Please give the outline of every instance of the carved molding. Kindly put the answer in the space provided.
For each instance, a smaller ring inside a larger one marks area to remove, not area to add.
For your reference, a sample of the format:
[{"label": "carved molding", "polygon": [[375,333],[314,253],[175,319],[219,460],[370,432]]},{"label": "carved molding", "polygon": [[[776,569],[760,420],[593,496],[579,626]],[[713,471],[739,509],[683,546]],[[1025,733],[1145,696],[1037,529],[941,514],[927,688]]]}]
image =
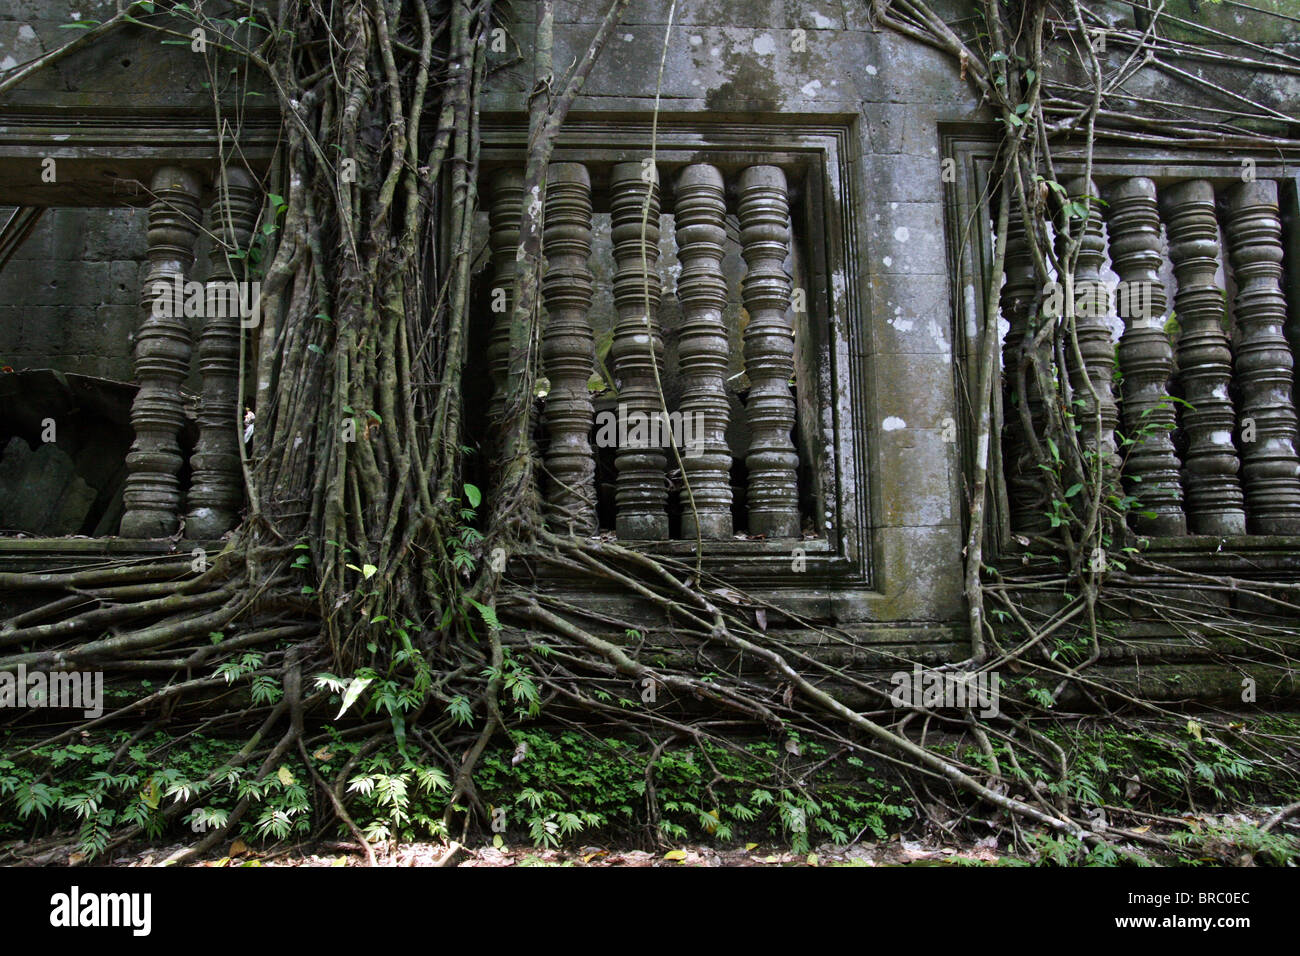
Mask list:
[{"label": "carved molding", "polygon": [[1160,273],[1162,262],[1157,192],[1154,181],[1140,176],[1116,181],[1107,190],[1107,214],[1112,265],[1121,282],[1117,308],[1126,326],[1118,347],[1123,383],[1122,415],[1125,435],[1136,443],[1128,448],[1123,470],[1131,493],[1140,500],[1138,512],[1149,512],[1152,518],[1134,512],[1131,520],[1136,531],[1156,535],[1184,535],[1187,529],[1177,455],[1172,440],[1177,414],[1168,389],[1173,372],[1173,350],[1164,327],[1168,298]]},{"label": "carved molding", "polygon": [[592,300],[592,274],[587,264],[591,251],[592,221],[591,182],[586,166],[576,163],[554,163],[548,168],[544,237],[547,267],[541,286],[548,315],[541,346],[545,372],[550,384],[543,415],[549,439],[544,462],[550,479],[546,490],[547,518],[554,528],[588,536],[597,532],[595,476],[595,463],[589,438],[593,423],[593,408],[588,386],[593,370],[594,336],[587,312]]},{"label": "carved molding", "polygon": [[[661,290],[657,271],[660,209],[658,172],[653,165],[633,162],[614,165],[610,184],[612,236],[616,266],[613,294],[618,315],[611,350],[620,403],[629,420],[661,421],[663,405],[656,379],[656,368],[662,369],[664,350],[658,312]],[[622,443],[616,456],[616,535],[621,539],[661,540],[668,537],[666,458],[663,448],[647,442],[636,448]]]},{"label": "carved molding", "polygon": [[776,538],[798,537],[800,530],[797,478],[798,459],[791,436],[795,421],[795,403],[789,382],[794,373],[794,333],[791,313],[792,283],[782,264],[789,253],[790,235],[787,182],[781,169],[770,165],[747,168],[741,175],[739,207],[742,253],[748,267],[741,291],[749,319],[744,335],[744,357],[750,388],[746,410],[752,440],[746,459],[748,471],[748,510],[750,534]]},{"label": "carved molding", "polygon": [[683,466],[690,489],[682,494],[682,537],[724,539],[733,536],[730,473],[732,458],[725,436],[731,413],[726,386],[730,344],[724,319],[728,287],[721,268],[724,254],[726,209],[723,176],[713,165],[697,164],[683,168],[677,179],[675,218],[678,258],[682,268],[676,288],[683,311],[678,346],[682,390],[679,407],[683,420],[698,421],[703,425],[693,433],[701,447],[683,450]]},{"label": "carved molding", "polygon": [[261,190],[249,174],[242,169],[231,168],[215,182],[217,197],[211,212],[213,244],[205,307],[205,317],[198,348],[198,363],[202,378],[202,399],[198,416],[200,435],[191,461],[192,477],[187,501],[186,538],[213,539],[234,528],[243,499],[243,482],[240,455],[242,420],[240,412],[239,379],[240,340],[243,328],[241,309],[246,302],[256,309],[260,305],[232,291],[245,272],[231,256],[248,251],[252,228],[261,200]]},{"label": "carved molding", "polygon": [[[486,354],[489,375],[493,385],[487,415],[492,442],[500,433],[505,411],[505,390],[509,367],[509,343],[511,314],[513,310],[513,286],[517,266],[523,203],[524,175],[523,170],[508,168],[499,171],[492,179],[489,213],[491,254],[493,265],[493,278],[490,293],[490,334]],[[494,455],[495,449],[488,447],[489,459]]]},{"label": "carved molding", "polygon": [[[1107,478],[1114,478],[1119,462],[1114,437],[1114,429],[1118,422],[1118,411],[1113,392],[1115,346],[1107,320],[1111,306],[1109,292],[1101,278],[1106,246],[1098,204],[1095,199],[1090,202],[1090,215],[1083,228],[1073,279],[1076,300],[1075,333],[1082,362],[1080,366],[1072,348],[1067,348],[1067,363],[1074,399],[1078,403],[1072,410],[1076,423],[1083,425],[1081,433],[1084,448],[1100,455]],[[1081,177],[1065,182],[1065,188],[1073,199],[1100,196],[1096,184]],[[1093,423],[1100,417],[1100,431]]]},{"label": "carved molding", "polygon": [[1224,195],[1224,228],[1237,290],[1234,303],[1239,336],[1235,351],[1236,383],[1240,394],[1239,443],[1249,532],[1259,534],[1300,534],[1300,459],[1297,455],[1297,418],[1292,398],[1294,362],[1284,331],[1288,305],[1281,289],[1283,253],[1276,181],[1258,180],[1234,185]]},{"label": "carved molding", "polygon": [[128,472],[124,492],[124,511],[120,532],[124,537],[157,538],[171,536],[177,529],[182,496],[178,477],[183,461],[177,438],[184,421],[180,389],[189,372],[192,346],[190,333],[183,315],[183,284],[194,259],[194,242],[200,228],[200,178],[194,172],[176,167],[160,167],[152,177],[151,190],[155,197],[149,210],[148,243],[149,264],[142,294],[143,315],[135,343],[135,378],[140,385],[130,413],[136,436],[126,459]]},{"label": "carved molding", "polygon": [[1239,460],[1232,439],[1236,418],[1229,390],[1232,372],[1230,343],[1223,327],[1224,291],[1215,283],[1219,249],[1213,185],[1206,180],[1188,180],[1163,189],[1159,204],[1167,226],[1171,256],[1177,280],[1175,307],[1181,329],[1177,344],[1179,379],[1185,401],[1192,406],[1180,408],[1180,421],[1187,445],[1182,468],[1189,528],[1196,534],[1237,535],[1246,533],[1244,501],[1238,476]]}]

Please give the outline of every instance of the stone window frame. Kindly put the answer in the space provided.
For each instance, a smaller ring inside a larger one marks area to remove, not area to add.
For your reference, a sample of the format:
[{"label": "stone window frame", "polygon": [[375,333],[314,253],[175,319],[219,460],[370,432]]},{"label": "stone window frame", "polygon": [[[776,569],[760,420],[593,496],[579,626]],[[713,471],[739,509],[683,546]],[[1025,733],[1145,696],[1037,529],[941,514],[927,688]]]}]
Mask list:
[{"label": "stone window frame", "polygon": [[[735,583],[796,587],[813,582],[872,587],[877,560],[868,478],[874,466],[867,440],[873,392],[867,312],[862,296],[860,252],[866,217],[857,182],[856,115],[797,115],[743,123],[707,114],[660,114],[654,138],[656,159],[662,171],[697,162],[732,168],[751,165],[776,165],[799,178],[799,201],[791,206],[795,239],[802,242],[808,265],[808,322],[815,334],[816,363],[815,406],[821,430],[812,443],[824,451],[815,461],[814,504],[821,522],[817,539],[707,541],[704,551],[704,570],[726,570]],[[600,167],[649,157],[653,130],[647,117],[573,112],[562,129],[551,161],[586,163]],[[486,183],[493,170],[509,164],[522,166],[528,121],[518,113],[483,114],[479,182]],[[640,551],[684,561],[694,559],[695,540],[634,543]],[[806,571],[792,570],[792,552],[795,547],[805,550]],[[829,534],[825,525],[828,510],[832,524]]]},{"label": "stone window frame", "polygon": [[[278,156],[284,129],[277,109],[251,109],[244,117],[237,135],[215,126],[204,116],[115,106],[102,108],[33,106],[14,103],[0,108],[0,205],[49,209],[147,207],[151,199],[147,186],[154,171],[161,166],[183,167],[209,183],[220,167],[219,157],[235,154],[243,164],[272,183],[282,183],[283,172]],[[0,565],[7,571],[47,570],[51,560],[67,561],[70,567],[89,567],[103,560],[127,555],[169,557],[201,547],[209,551],[220,541],[121,538],[31,538],[0,537]],[[42,181],[42,160],[54,159],[58,176],[53,184]],[[212,199],[210,187],[204,189],[199,202],[205,213]]]},{"label": "stone window frame", "polygon": [[[992,210],[987,202],[989,176],[1000,141],[985,128],[967,124],[940,124],[941,157],[954,160],[955,180],[944,185],[945,231],[952,308],[951,329],[958,372],[971,382],[978,355],[978,330],[984,327],[986,304],[982,282],[993,262]],[[1288,309],[1287,328],[1300,334],[1300,154],[1279,157],[1279,151],[1256,147],[1229,150],[1187,146],[1176,150],[1146,146],[1126,148],[1108,144],[1093,147],[1092,178],[1147,177],[1156,181],[1206,179],[1218,186],[1241,181],[1244,159],[1253,161],[1255,178],[1277,180],[1283,229],[1284,266],[1283,287]],[[1225,561],[1242,574],[1259,569],[1259,560],[1293,567],[1300,536],[1251,534],[1226,536],[1188,534],[1184,536],[1139,535],[1149,551],[1188,567],[1223,569]],[[997,442],[993,443],[989,472],[990,506],[986,520],[986,556],[995,560],[1019,555],[1020,548],[1011,535],[1008,515],[998,504],[1005,499],[1005,478]],[[973,412],[967,396],[959,391],[957,433],[964,483],[973,471],[976,440],[969,427]],[[1076,145],[1058,145],[1052,157],[1059,180],[1083,174],[1086,153]],[[1292,399],[1300,411],[1300,338],[1292,338],[1292,348],[1297,367]],[[969,530],[969,514],[963,513],[963,535]],[[1174,289],[1169,290],[1171,307]]]}]

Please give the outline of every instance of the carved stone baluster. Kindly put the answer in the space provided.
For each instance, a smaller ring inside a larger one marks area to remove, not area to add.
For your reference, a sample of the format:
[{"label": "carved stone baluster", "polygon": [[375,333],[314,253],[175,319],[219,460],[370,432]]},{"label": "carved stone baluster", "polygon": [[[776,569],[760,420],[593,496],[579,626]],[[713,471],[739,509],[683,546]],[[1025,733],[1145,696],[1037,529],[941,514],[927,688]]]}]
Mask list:
[{"label": "carved stone baluster", "polygon": [[1011,529],[1016,532],[1029,533],[1045,531],[1048,527],[1046,497],[1023,417],[1025,411],[1036,433],[1041,437],[1044,420],[1041,396],[1032,368],[1027,365],[1023,378],[1023,396],[1018,369],[1026,337],[1033,333],[1028,323],[1037,287],[1034,262],[1021,213],[1014,199],[1008,221],[1005,255],[1005,282],[1001,290],[1000,309],[1009,327],[1003,342],[1003,365],[1006,387],[1003,445]]},{"label": "carved stone baluster", "polygon": [[[628,422],[627,436],[621,436],[616,460],[616,531],[619,538],[656,540],[668,537],[666,459],[663,446],[652,439],[663,434],[662,403],[656,381],[656,367],[662,369],[663,345],[658,316],[660,281],[657,271],[660,209],[658,175],[654,167],[635,162],[614,165],[611,176],[611,232],[616,262],[614,297],[618,314],[611,349],[619,391],[620,417]],[[645,239],[642,243],[642,219],[648,194],[649,212],[645,220]]]},{"label": "carved stone baluster", "polygon": [[199,411],[200,436],[191,460],[192,478],[187,501],[186,538],[215,539],[234,527],[244,497],[239,446],[241,435],[239,380],[240,340],[244,305],[258,308],[251,294],[243,295],[235,283],[244,270],[233,268],[237,260],[228,257],[248,249],[251,231],[261,199],[260,190],[246,171],[231,167],[215,182],[217,197],[210,213],[214,238],[206,297],[204,324],[198,347],[198,363],[202,378],[202,402]]},{"label": "carved stone baluster", "polygon": [[[1098,453],[1102,461],[1105,480],[1114,479],[1119,462],[1113,435],[1119,416],[1113,393],[1115,350],[1111,330],[1106,320],[1110,311],[1110,295],[1101,278],[1106,246],[1098,205],[1094,198],[1090,204],[1090,216],[1084,227],[1074,271],[1075,328],[1082,368],[1074,357],[1073,348],[1067,345],[1067,363],[1075,401],[1083,401],[1073,409],[1085,449]],[[1081,201],[1084,196],[1098,197],[1096,184],[1077,178],[1064,184],[1070,196]]]},{"label": "carved stone baluster", "polygon": [[741,293],[750,318],[744,334],[745,367],[751,385],[746,410],[752,440],[747,457],[749,532],[771,538],[791,538],[800,534],[797,477],[798,458],[791,437],[795,419],[795,404],[789,382],[794,373],[794,334],[791,313],[792,283],[783,266],[790,245],[790,229],[786,178],[780,167],[758,166],[747,168],[741,176],[739,207],[742,253],[748,267]]},{"label": "carved stone baluster", "polygon": [[1126,435],[1136,443],[1129,447],[1123,474],[1130,483],[1130,492],[1140,500],[1139,511],[1152,513],[1154,517],[1132,516],[1135,531],[1157,535],[1186,535],[1178,459],[1171,439],[1177,413],[1167,391],[1173,370],[1173,351],[1164,328],[1167,294],[1159,273],[1162,264],[1156,186],[1149,178],[1135,177],[1116,182],[1107,189],[1110,251],[1114,270],[1121,280],[1118,307],[1126,327],[1119,344],[1119,359],[1123,380],[1122,414]]},{"label": "carved stone baluster", "polygon": [[728,288],[720,266],[724,253],[726,211],[723,176],[716,168],[701,163],[684,168],[678,178],[675,216],[678,258],[682,268],[676,291],[683,309],[678,348],[682,389],[679,411],[697,446],[682,449],[683,465],[692,494],[682,496],[682,537],[690,539],[698,535],[709,540],[732,537],[730,470],[732,459],[726,440],[730,408],[725,383],[728,369],[729,343],[723,318]]},{"label": "carved stone baluster", "polygon": [[1249,532],[1257,534],[1300,534],[1300,460],[1297,455],[1297,418],[1292,399],[1293,359],[1284,331],[1288,307],[1281,288],[1283,254],[1276,182],[1261,180],[1234,185],[1224,197],[1225,231],[1236,285],[1235,316],[1241,332],[1234,360],[1240,404],[1242,470]]},{"label": "carved stone baluster", "polygon": [[547,494],[548,521],[556,528],[584,536],[597,532],[595,465],[589,438],[593,423],[593,408],[588,387],[593,370],[594,335],[587,315],[592,298],[592,274],[587,266],[591,250],[592,220],[591,185],[586,167],[576,163],[554,163],[549,166],[545,210],[544,246],[548,262],[542,288],[549,319],[541,343],[545,373],[550,383],[544,418],[549,440],[544,462],[550,478]]},{"label": "carved stone baluster", "polygon": [[136,436],[126,459],[128,470],[124,491],[124,509],[120,530],[121,536],[135,538],[165,538],[177,530],[182,495],[178,477],[183,461],[177,438],[184,421],[180,389],[189,372],[192,346],[190,333],[183,312],[185,275],[194,262],[194,243],[201,224],[199,201],[202,183],[196,174],[183,168],[161,167],[154,174],[150,188],[155,197],[149,211],[148,244],[149,263],[141,299],[144,314],[135,342],[135,378],[140,385],[130,413]]},{"label": "carved stone baluster", "polygon": [[1180,421],[1187,445],[1183,465],[1183,482],[1189,528],[1196,534],[1234,535],[1246,533],[1244,501],[1238,476],[1239,462],[1232,435],[1236,419],[1229,391],[1231,379],[1231,348],[1223,326],[1224,292],[1215,282],[1219,248],[1213,187],[1207,180],[1193,180],[1177,183],[1162,191],[1160,206],[1167,225],[1171,256],[1177,281],[1175,307],[1181,330],[1177,344],[1179,376],[1184,398],[1192,407],[1181,409]]},{"label": "carved stone baluster", "polygon": [[524,175],[521,170],[503,169],[492,178],[490,210],[490,245],[494,271],[491,292],[491,329],[486,358],[493,389],[487,412],[491,441],[498,442],[505,411],[505,390],[509,367],[509,343],[511,314],[513,310],[513,284],[516,271],[523,203]]}]

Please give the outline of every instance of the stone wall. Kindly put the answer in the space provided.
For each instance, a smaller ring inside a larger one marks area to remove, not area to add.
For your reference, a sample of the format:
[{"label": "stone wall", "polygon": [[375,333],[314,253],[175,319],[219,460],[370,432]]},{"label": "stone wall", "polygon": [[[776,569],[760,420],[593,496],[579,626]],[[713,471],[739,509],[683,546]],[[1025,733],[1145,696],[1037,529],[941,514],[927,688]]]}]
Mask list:
[{"label": "stone wall", "polygon": [[[51,369],[132,382],[134,335],[141,316],[139,301],[147,263],[145,235],[147,210],[140,208],[94,208],[56,207],[47,210],[0,274],[0,367]],[[206,242],[201,241],[192,277],[202,279],[208,268]],[[187,386],[197,392],[199,381],[195,368]],[[192,335],[198,336],[200,319],[190,319]],[[0,206],[0,221],[6,220],[12,210]]]},{"label": "stone wall", "polygon": [[[0,275],[0,365],[18,369],[46,367],[131,382],[133,376],[131,345],[140,314],[139,297],[144,274],[146,210],[139,209],[62,208],[47,211]],[[10,210],[0,208],[0,218],[7,218]]]},{"label": "stone wall", "polygon": [[[867,388],[854,396],[862,424],[852,438],[867,450],[868,466],[860,493],[869,498],[870,527],[860,530],[873,555],[871,588],[818,590],[814,581],[805,596],[824,617],[855,624],[961,622],[962,503],[958,444],[946,438],[948,420],[958,420],[952,292],[941,154],[943,129],[978,124],[992,130],[991,120],[950,56],[894,33],[871,29],[866,0],[701,0],[679,3],[668,41],[659,108],[663,117],[742,128],[749,122],[838,125],[849,131],[845,157],[856,201],[837,213],[851,224],[849,238],[859,277],[856,286],[833,290],[839,302],[856,302],[855,363],[863,369]],[[0,361],[14,366],[38,364],[129,378],[129,335],[138,305],[142,212],[98,209],[49,214],[0,280]],[[19,107],[47,102],[73,109],[134,105],[145,111],[191,111],[202,98],[185,52],[128,30],[119,41],[67,63],[23,92]],[[589,124],[602,118],[647,120],[654,104],[670,0],[634,0],[570,115]],[[531,77],[532,4],[515,3],[505,52],[494,52],[491,88],[483,106],[485,120],[516,121],[524,114]],[[0,16],[0,64],[50,48],[69,9],[101,17],[110,3],[82,0],[69,7],[46,0],[23,0]],[[605,7],[590,0],[557,0],[555,65],[562,70],[583,52]],[[936,5],[959,33],[974,30],[973,3],[946,0]],[[1239,12],[1213,8],[1203,14],[1218,29],[1231,30]],[[1133,17],[1128,3],[1090,4],[1116,20]],[[1155,79],[1150,89],[1168,99],[1188,96]],[[1294,42],[1295,30],[1280,27],[1261,41]],[[1293,106],[1299,94],[1280,85],[1269,94]],[[1185,17],[1196,17],[1187,0],[1171,0],[1170,9]]]},{"label": "stone wall", "polygon": [[[183,45],[163,45],[164,35],[143,28],[127,26],[118,30],[107,42],[98,42],[40,71],[5,96],[7,107],[38,107],[51,103],[73,108],[123,110],[194,111],[210,105],[211,96],[204,88],[206,76],[198,61],[199,57]],[[0,71],[6,71],[68,43],[82,31],[73,24],[102,22],[111,18],[122,4],[115,0],[7,0],[0,8]],[[211,9],[211,16],[224,15]]]},{"label": "stone wall", "polygon": [[[985,117],[948,57],[893,34],[870,30],[864,5],[800,0],[757,0],[745,3],[717,2],[679,4],[668,44],[660,113],[741,126],[750,118],[796,124],[829,117],[849,125],[857,155],[849,157],[860,207],[842,211],[854,223],[861,288],[842,290],[857,299],[865,324],[856,339],[872,385],[865,396],[867,428],[854,438],[869,449],[870,543],[874,553],[873,594],[847,595],[833,613],[844,620],[952,620],[960,617],[961,543],[956,444],[943,441],[942,421],[956,415],[938,123],[977,121]],[[645,114],[652,110],[669,4],[664,0],[633,3],[575,104],[573,116]],[[554,63],[567,64],[584,49],[597,27],[601,4],[558,2]],[[532,66],[525,61],[500,76],[484,109],[506,115],[523,109]],[[532,32],[531,12],[519,7],[520,20],[509,29],[526,49]]]}]

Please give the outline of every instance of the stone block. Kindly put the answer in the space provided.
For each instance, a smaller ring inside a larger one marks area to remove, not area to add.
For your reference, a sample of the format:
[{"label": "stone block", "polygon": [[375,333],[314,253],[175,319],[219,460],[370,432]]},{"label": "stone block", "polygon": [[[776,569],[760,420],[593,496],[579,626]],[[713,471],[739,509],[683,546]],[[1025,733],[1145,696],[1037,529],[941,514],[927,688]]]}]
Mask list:
[{"label": "stone block", "polygon": [[871,327],[871,346],[875,353],[931,353],[952,354],[952,344],[950,298],[948,277],[944,275],[872,275],[866,279]]},{"label": "stone block", "polygon": [[955,442],[943,440],[947,434],[956,434],[941,428],[906,427],[879,433],[875,443],[876,457],[875,462],[880,478],[879,523],[890,526],[936,526],[957,522],[955,491],[958,478]]},{"label": "stone block", "polygon": [[879,433],[910,428],[940,428],[944,418],[954,415],[953,371],[951,362],[943,354],[896,354],[882,353],[873,357],[875,376],[879,389],[875,406],[876,413],[875,426]]},{"label": "stone block", "polygon": [[873,204],[868,210],[868,245],[871,272],[910,275],[925,275],[943,271],[947,251],[943,232],[943,206],[938,202],[918,202],[914,203],[885,202]]},{"label": "stone block", "polygon": [[6,447],[0,461],[0,528],[42,535],[62,536],[79,534],[98,492],[76,474],[73,460],[53,444],[44,444],[34,452],[20,437],[14,437]]}]

